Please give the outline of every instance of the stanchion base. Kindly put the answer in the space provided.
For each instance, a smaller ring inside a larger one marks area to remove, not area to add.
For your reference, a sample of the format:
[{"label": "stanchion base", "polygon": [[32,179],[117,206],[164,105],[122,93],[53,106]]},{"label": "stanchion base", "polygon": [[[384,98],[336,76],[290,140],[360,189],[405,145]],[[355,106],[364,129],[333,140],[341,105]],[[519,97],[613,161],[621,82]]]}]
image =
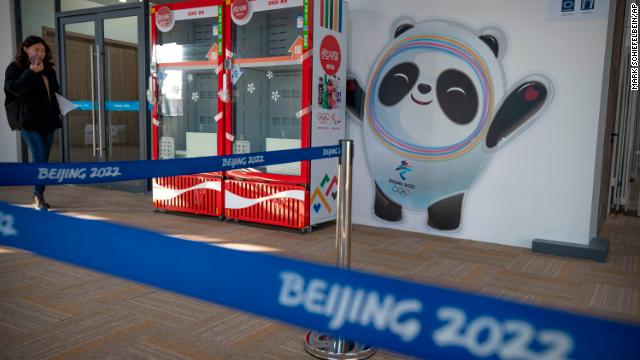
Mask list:
[{"label": "stanchion base", "polygon": [[311,355],[320,359],[333,360],[357,360],[366,359],[375,354],[376,349],[370,346],[359,344],[353,341],[347,341],[347,352],[343,353],[338,353],[333,351],[333,347],[334,337],[330,335],[318,333],[310,330],[305,337],[305,350]]}]

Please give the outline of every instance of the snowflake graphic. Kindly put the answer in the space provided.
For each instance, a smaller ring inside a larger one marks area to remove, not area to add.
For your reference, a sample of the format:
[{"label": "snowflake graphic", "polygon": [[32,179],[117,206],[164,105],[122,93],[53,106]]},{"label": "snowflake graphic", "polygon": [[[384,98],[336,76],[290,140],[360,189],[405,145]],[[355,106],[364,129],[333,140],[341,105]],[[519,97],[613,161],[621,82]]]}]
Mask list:
[{"label": "snowflake graphic", "polygon": [[272,94],[271,98],[276,102],[279,100],[280,96],[279,92],[280,91],[276,90],[272,92]]},{"label": "snowflake graphic", "polygon": [[191,97],[192,101],[197,102],[199,99],[199,93],[197,92],[193,92]]},{"label": "snowflake graphic", "polygon": [[193,74],[189,73],[187,77],[188,81],[191,82],[193,81]]},{"label": "snowflake graphic", "polygon": [[256,88],[254,84],[255,83],[249,83],[247,87],[247,91],[251,94],[253,94],[253,93],[256,89]]},{"label": "snowflake graphic", "polygon": [[269,70],[266,75],[266,77],[270,80],[274,77],[273,72]]}]

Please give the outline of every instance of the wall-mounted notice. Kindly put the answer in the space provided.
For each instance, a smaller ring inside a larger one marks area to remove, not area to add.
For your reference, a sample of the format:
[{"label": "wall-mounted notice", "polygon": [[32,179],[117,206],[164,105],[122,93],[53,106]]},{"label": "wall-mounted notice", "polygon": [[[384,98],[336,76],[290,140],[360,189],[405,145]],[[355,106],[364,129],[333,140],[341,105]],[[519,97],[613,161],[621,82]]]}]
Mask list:
[{"label": "wall-mounted notice", "polygon": [[582,20],[606,17],[608,13],[609,3],[610,0],[549,0],[549,21],[576,20]]}]

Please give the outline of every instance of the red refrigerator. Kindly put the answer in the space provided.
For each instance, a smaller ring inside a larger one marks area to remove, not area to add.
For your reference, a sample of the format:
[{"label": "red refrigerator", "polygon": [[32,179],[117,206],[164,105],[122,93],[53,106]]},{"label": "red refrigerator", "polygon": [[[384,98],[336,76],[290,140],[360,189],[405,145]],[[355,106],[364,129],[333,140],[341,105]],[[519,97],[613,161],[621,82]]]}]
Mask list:
[{"label": "red refrigerator", "polygon": [[[153,6],[151,11],[152,59],[149,100],[153,104],[152,119],[153,159],[174,159],[220,155],[224,155],[224,106],[218,94],[223,82],[223,69],[222,58],[224,15],[222,0],[195,0]],[[153,179],[153,207],[159,209],[222,217],[224,205],[223,188],[224,184],[222,172],[206,173]]]},{"label": "red refrigerator", "polygon": [[[347,3],[340,0],[223,0],[182,2],[155,6],[152,11],[153,63],[152,90],[154,159],[237,154],[335,145],[345,136],[346,36]],[[337,159],[324,159],[214,173],[154,179],[153,200],[156,209],[203,214],[298,229],[305,231],[320,223],[335,219],[337,187]]]},{"label": "red refrigerator", "polygon": [[[347,8],[345,2],[340,0],[234,0],[227,6],[229,26],[226,26],[228,39],[224,54],[231,96],[226,106],[225,151],[230,154],[304,148],[336,144],[345,137],[346,33]],[[325,159],[229,171],[225,176],[225,218],[255,222],[306,230],[317,224],[335,219],[337,184],[337,159]]]}]

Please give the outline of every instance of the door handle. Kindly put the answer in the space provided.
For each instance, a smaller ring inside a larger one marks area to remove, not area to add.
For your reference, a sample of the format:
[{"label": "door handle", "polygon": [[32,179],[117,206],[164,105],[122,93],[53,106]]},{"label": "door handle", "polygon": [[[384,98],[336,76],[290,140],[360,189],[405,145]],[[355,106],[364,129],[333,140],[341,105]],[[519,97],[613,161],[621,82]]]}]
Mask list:
[{"label": "door handle", "polygon": [[102,106],[101,102],[102,96],[102,89],[100,65],[101,56],[100,49],[100,45],[96,45],[96,55],[97,81],[98,103],[98,120],[99,156],[103,158],[103,137],[102,130],[103,132],[102,113]]},{"label": "door handle", "polygon": [[[111,157],[113,152],[112,125],[112,116],[108,116],[106,120],[107,124],[106,129],[106,133],[108,137],[108,152],[106,156]],[[105,46],[105,62],[104,71],[105,79],[108,75],[109,71],[108,65],[109,67],[109,52],[108,47]],[[105,99],[109,95],[105,94]],[[106,83],[109,84],[109,82]],[[106,107],[106,101],[105,104]],[[106,118],[106,113],[105,116]]]},{"label": "door handle", "polygon": [[613,144],[616,139],[619,135],[618,133],[611,133],[610,138],[611,144]]},{"label": "door handle", "polygon": [[95,60],[93,43],[90,47],[90,68],[91,90],[91,97],[92,119],[92,132],[93,146],[92,144],[93,152],[93,156],[96,157],[96,135],[95,106],[96,108],[95,99],[95,88],[94,65],[94,60]]}]

